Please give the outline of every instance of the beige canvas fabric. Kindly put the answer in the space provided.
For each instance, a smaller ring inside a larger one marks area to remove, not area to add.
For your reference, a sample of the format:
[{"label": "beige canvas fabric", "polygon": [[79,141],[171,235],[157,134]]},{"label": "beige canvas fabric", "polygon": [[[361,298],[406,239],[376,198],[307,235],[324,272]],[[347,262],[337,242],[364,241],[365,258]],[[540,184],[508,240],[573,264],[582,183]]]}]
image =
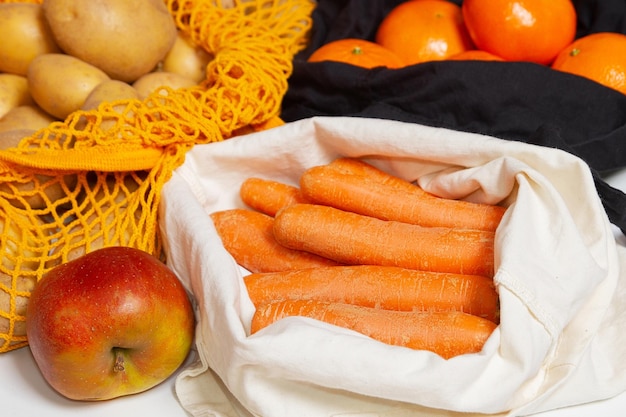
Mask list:
[{"label": "beige canvas fabric", "polygon": [[[196,146],[164,188],[161,212],[168,262],[194,295],[198,310],[197,360],[178,376],[175,389],[182,406],[193,416],[346,417],[520,416],[611,397],[626,390],[626,337],[626,250],[616,242],[615,232],[604,212],[585,162],[563,151],[443,129],[391,121],[342,117],[308,119],[219,143]],[[246,274],[224,250],[208,216],[211,211],[242,206],[237,187],[249,176],[260,176],[295,184],[303,169],[328,162],[339,156],[361,157],[386,171],[420,184],[425,189],[441,196],[504,204],[509,208],[496,234],[496,282],[501,301],[501,323],[481,352],[445,360],[432,353],[386,345],[350,331],[299,317],[288,318],[249,337],[249,323],[254,310],[241,279]]]}]

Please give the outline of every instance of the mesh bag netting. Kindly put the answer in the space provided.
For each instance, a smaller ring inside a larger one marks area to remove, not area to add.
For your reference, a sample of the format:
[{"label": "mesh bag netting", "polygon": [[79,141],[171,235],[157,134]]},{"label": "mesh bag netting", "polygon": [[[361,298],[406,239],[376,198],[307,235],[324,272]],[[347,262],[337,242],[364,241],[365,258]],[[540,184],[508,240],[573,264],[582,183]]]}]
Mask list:
[{"label": "mesh bag netting", "polygon": [[52,267],[101,247],[117,245],[136,247],[163,258],[162,240],[158,226],[159,191],[175,169],[184,161],[185,153],[196,144],[215,142],[280,123],[280,106],[292,68],[293,55],[304,48],[314,2],[306,0],[251,0],[228,3],[217,0],[197,0],[181,1],[165,0],[178,28],[213,56],[206,69],[206,78],[196,86],[174,90],[166,87],[142,100],[132,99],[101,103],[95,110],[77,110],[66,118],[21,139],[16,146],[0,151],[0,321],[0,353],[26,346],[25,314],[29,296],[36,282]]}]

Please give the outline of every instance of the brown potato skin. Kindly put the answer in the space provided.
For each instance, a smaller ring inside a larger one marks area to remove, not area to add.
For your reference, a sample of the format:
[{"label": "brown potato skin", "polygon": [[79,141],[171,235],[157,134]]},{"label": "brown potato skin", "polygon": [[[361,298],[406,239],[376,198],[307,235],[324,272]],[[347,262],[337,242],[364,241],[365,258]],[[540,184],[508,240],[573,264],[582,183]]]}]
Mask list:
[{"label": "brown potato skin", "polygon": [[53,122],[58,120],[43,110],[37,104],[32,104],[30,105],[23,105],[15,107],[8,111],[0,120],[0,135],[7,131],[24,130],[30,130],[34,131],[45,128]]},{"label": "brown potato skin", "polygon": [[164,95],[167,93],[160,87],[168,87],[174,89],[194,87],[196,83],[194,80],[178,74],[164,71],[150,72],[141,77],[132,84],[138,93],[141,99],[145,99],[155,91],[159,91],[159,94]]},{"label": "brown potato skin", "polygon": [[177,36],[177,29],[173,18],[162,0],[48,0],[43,3],[43,10],[56,42],[64,52],[79,58],[101,69],[112,78],[130,83],[146,73],[151,72],[164,57],[172,46]]},{"label": "brown potato skin", "polygon": [[212,55],[200,47],[194,44],[190,37],[179,31],[176,41],[168,53],[163,60],[161,69],[166,72],[175,73],[193,80],[198,83],[206,79],[206,68],[209,62],[213,59]]},{"label": "brown potato skin", "polygon": [[35,58],[32,62],[27,73],[28,82],[30,87],[31,95],[36,103],[45,111],[58,119],[63,120],[71,113],[79,109],[84,103],[87,97],[97,85],[109,79],[106,73],[94,66],[70,55],[62,54],[44,54]]},{"label": "brown potato skin", "polygon": [[55,41],[43,14],[41,4],[21,3],[0,3],[0,72],[10,73],[20,75],[25,75],[29,64],[36,56],[46,53],[52,53],[61,52]]}]

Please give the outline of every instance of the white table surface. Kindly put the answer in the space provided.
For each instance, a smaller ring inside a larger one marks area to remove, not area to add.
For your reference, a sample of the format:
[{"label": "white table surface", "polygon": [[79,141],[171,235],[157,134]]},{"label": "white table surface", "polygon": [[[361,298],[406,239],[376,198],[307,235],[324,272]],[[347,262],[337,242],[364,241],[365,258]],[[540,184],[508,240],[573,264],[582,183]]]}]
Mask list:
[{"label": "white table surface", "polygon": [[[135,395],[97,403],[71,401],[61,396],[49,387],[40,374],[27,347],[17,350],[0,354],[0,392],[1,416],[14,417],[64,417],[79,416],[100,417],[135,417],[139,416],[164,417],[189,417],[177,401],[173,388],[174,376],[151,390]],[[626,413],[626,392],[608,400],[537,414],[536,417],[584,417],[588,416],[609,417],[623,417]],[[607,181],[618,188],[626,191],[626,169],[608,177]],[[626,245],[626,239],[616,230],[620,244]]]}]

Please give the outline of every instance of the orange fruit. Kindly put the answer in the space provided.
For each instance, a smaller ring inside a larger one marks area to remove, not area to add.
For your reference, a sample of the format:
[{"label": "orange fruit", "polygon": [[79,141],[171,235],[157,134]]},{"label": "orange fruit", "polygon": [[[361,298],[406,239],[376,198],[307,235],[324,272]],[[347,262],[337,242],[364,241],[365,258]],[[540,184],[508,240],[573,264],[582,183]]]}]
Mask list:
[{"label": "orange fruit", "polygon": [[316,50],[310,55],[308,62],[333,61],[346,63],[366,68],[371,68],[383,66],[390,68],[399,68],[404,66],[404,62],[393,52],[382,46],[376,43],[362,39],[348,38],[329,42]]},{"label": "orange fruit", "polygon": [[476,47],[511,61],[527,61],[549,65],[563,48],[573,41],[576,34],[577,17],[575,8],[570,0],[464,0],[461,6],[465,24]]},{"label": "orange fruit", "polygon": [[460,6],[445,0],[412,0],[400,4],[394,8],[383,19],[379,25],[376,35],[376,42],[394,52],[409,65],[434,60],[443,60],[450,56],[466,50],[473,49],[473,45],[464,25]]},{"label": "orange fruit", "polygon": [[447,60],[471,60],[494,61],[504,61],[504,59],[500,57],[483,50],[475,49],[473,50],[463,51],[463,52],[450,56]]},{"label": "orange fruit", "polygon": [[626,94],[626,35],[620,33],[602,32],[587,35],[577,39],[561,51],[557,56],[552,65],[553,69],[562,71],[582,76]]}]

